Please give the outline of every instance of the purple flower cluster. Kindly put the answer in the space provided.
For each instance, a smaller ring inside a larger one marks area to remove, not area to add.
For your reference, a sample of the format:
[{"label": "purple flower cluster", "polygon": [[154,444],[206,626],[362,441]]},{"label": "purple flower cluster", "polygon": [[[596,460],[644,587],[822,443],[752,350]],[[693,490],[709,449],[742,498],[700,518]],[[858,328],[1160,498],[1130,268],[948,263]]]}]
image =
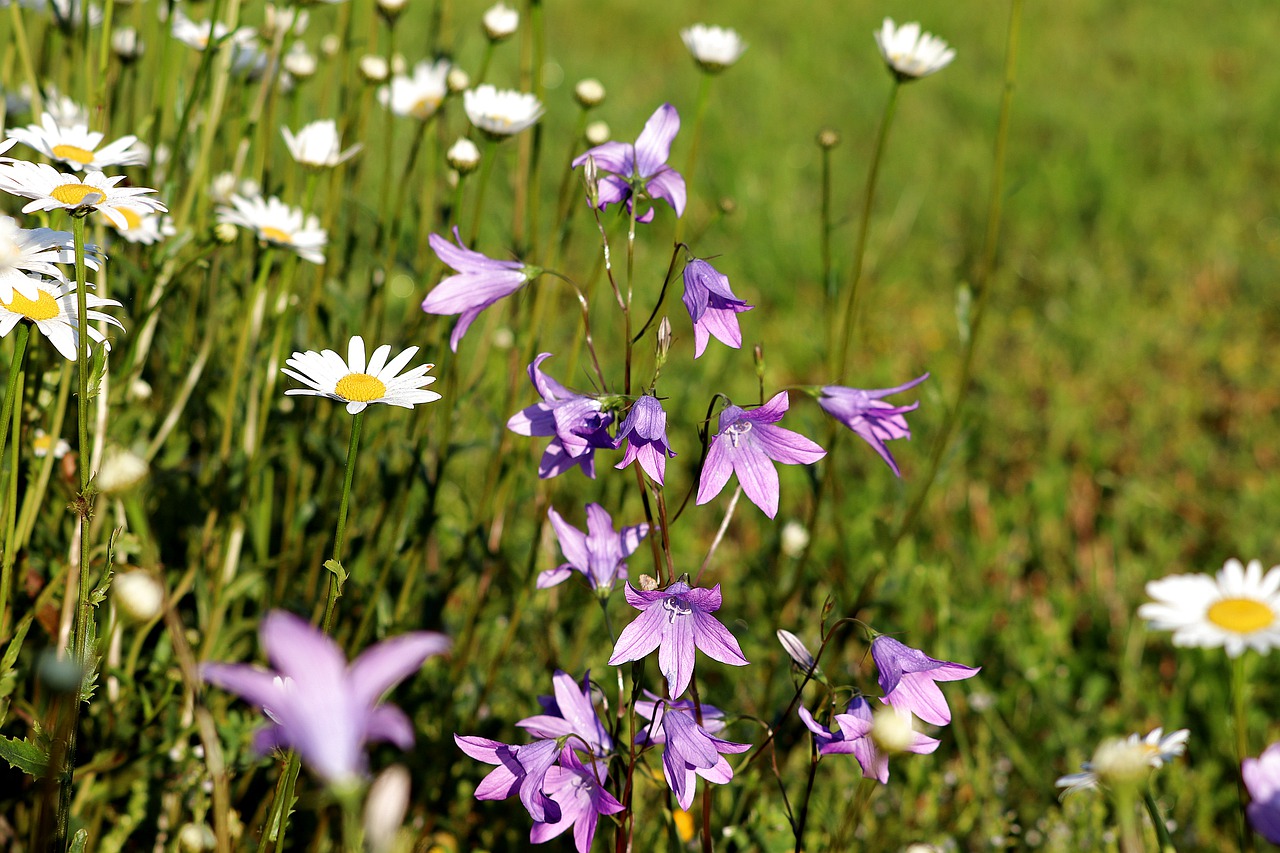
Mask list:
[{"label": "purple flower cluster", "polygon": [[[662,199],[669,203],[679,218],[683,213],[686,201],[686,188],[684,178],[667,164],[672,143],[680,127],[680,119],[675,107],[664,103],[650,117],[634,144],[612,141],[593,147],[572,161],[572,167],[577,168],[592,160],[597,169],[605,173],[598,180],[596,192],[598,208],[603,211],[609,204],[625,203],[627,210],[632,211],[637,198]],[[653,219],[654,211],[651,207],[635,217],[637,222],[647,223]]]},{"label": "purple flower cluster", "polygon": [[509,419],[506,426],[515,433],[528,436],[552,437],[539,466],[539,476],[544,479],[553,477],[579,466],[588,477],[595,478],[594,455],[595,449],[612,449],[615,445],[606,428],[614,421],[612,415],[604,411],[596,398],[572,391],[542,372],[540,366],[552,354],[540,353],[528,367],[528,373],[535,390],[543,397],[542,401],[527,407]]},{"label": "purple flower cluster", "polygon": [[723,755],[742,753],[749,749],[751,745],[723,740],[715,735],[725,727],[723,710],[704,704],[699,707],[687,700],[674,702],[662,699],[646,691],[647,699],[636,702],[636,715],[650,721],[636,737],[636,743],[643,746],[664,745],[663,764],[664,777],[682,809],[689,810],[694,797],[697,776],[715,784],[726,784],[733,779],[733,770]]}]

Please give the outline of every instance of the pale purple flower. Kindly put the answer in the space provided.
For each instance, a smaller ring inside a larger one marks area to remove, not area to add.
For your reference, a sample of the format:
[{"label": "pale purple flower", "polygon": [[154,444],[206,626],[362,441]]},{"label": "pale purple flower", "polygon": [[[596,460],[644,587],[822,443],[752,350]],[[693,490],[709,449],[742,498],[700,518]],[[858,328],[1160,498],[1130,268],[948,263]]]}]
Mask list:
[{"label": "pale purple flower", "polygon": [[704,260],[695,259],[686,264],[683,272],[684,288],[683,300],[693,323],[695,338],[695,359],[703,354],[710,335],[733,348],[741,348],[741,333],[736,315],[750,310],[754,307],[737,298],[730,288],[728,277],[720,273]]},{"label": "pale purple flower", "polygon": [[811,464],[827,454],[820,446],[796,432],[772,425],[782,418],[790,405],[787,392],[781,392],[755,410],[746,410],[730,404],[719,415],[719,431],[712,439],[702,471],[696,503],[700,505],[709,501],[722,491],[731,474],[736,474],[746,496],[771,518],[777,515],[779,496],[779,479],[774,463]]},{"label": "pale purple flower", "polygon": [[[879,748],[872,737],[874,721],[870,704],[861,696],[854,696],[850,701],[845,713],[833,716],[839,730],[834,733],[819,725],[803,706],[798,707],[798,712],[805,725],[814,735],[820,755],[843,754],[853,754],[867,778],[873,778],[885,785],[889,779],[888,754]],[[918,754],[927,754],[935,751],[941,742],[915,731],[906,751]]]},{"label": "pale purple flower", "polygon": [[[638,194],[653,199],[665,199],[680,217],[687,201],[684,178],[667,164],[671,145],[680,127],[679,115],[671,104],[663,104],[649,118],[634,145],[612,141],[593,147],[572,161],[575,168],[593,158],[596,168],[602,173],[598,182],[598,206],[602,211],[609,204],[625,202],[630,212]],[[646,223],[652,220],[655,211],[651,207],[636,217],[637,221]]]},{"label": "pale purple flower", "polygon": [[624,560],[636,550],[649,531],[649,525],[644,523],[614,530],[610,514],[599,504],[591,503],[586,506],[588,529],[586,534],[566,522],[554,508],[549,509],[548,515],[566,561],[557,568],[539,573],[537,588],[547,588],[561,583],[576,571],[584,575],[592,589],[606,598],[617,580],[627,578],[627,568]]},{"label": "pale purple flower", "polygon": [[554,695],[537,697],[545,713],[520,720],[515,724],[538,738],[557,738],[574,735],[582,739],[573,738],[568,742],[576,748],[584,748],[585,743],[596,756],[606,756],[612,747],[612,741],[606,728],[599,718],[592,701],[589,673],[585,674],[580,684],[565,672],[557,670],[553,677]]},{"label": "pale purple flower", "polygon": [[719,583],[711,589],[691,588],[685,581],[677,581],[664,590],[645,591],[635,589],[629,582],[624,591],[627,602],[643,612],[621,632],[608,664],[612,666],[640,659],[659,649],[659,670],[667,680],[671,698],[677,698],[685,692],[691,679],[695,660],[695,647],[711,658],[725,664],[739,666],[748,665],[737,640],[712,614],[721,607],[722,600]]},{"label": "pale purple flower", "polygon": [[642,396],[635,401],[619,429],[615,441],[615,447],[621,447],[623,440],[629,441],[623,460],[614,467],[622,469],[638,459],[640,466],[651,479],[663,485],[667,457],[677,456],[669,447],[666,431],[666,414],[658,400],[651,396]]},{"label": "pale purple flower", "polygon": [[544,793],[546,777],[559,756],[560,749],[555,739],[540,740],[524,745],[510,745],[478,736],[462,736],[455,734],[454,739],[459,748],[470,757],[483,762],[497,765],[476,788],[475,797],[479,800],[503,800],[518,792],[522,804],[536,822],[558,822],[561,818],[560,806]]},{"label": "pale purple flower", "polygon": [[637,715],[652,720],[636,738],[638,745],[665,744],[663,759],[664,776],[682,809],[688,810],[693,800],[698,776],[712,783],[725,784],[732,780],[734,771],[722,754],[733,754],[747,751],[751,745],[723,740],[712,733],[723,728],[723,713],[709,705],[701,706],[703,725],[698,725],[695,704],[689,701],[677,702],[636,702]]},{"label": "pale purple flower", "polygon": [[1246,809],[1249,822],[1255,831],[1274,844],[1280,844],[1280,743],[1270,745],[1258,758],[1245,758],[1242,763],[1241,773],[1251,801]]},{"label": "pale purple flower", "polygon": [[567,744],[561,751],[559,765],[551,767],[547,772],[543,788],[546,795],[559,806],[560,814],[558,821],[535,822],[530,833],[530,841],[536,844],[548,841],[558,836],[572,826],[577,853],[588,853],[592,844],[600,815],[611,815],[623,810],[624,806],[605,789],[603,784],[607,778],[607,769],[605,760],[593,758],[585,764],[575,753],[571,745]]},{"label": "pale purple flower", "polygon": [[909,711],[924,721],[940,726],[951,722],[951,712],[941,691],[935,682],[963,680],[976,675],[982,668],[965,666],[957,663],[937,660],[886,635],[877,635],[872,643],[872,656],[879,671],[879,684],[884,693],[883,702],[899,709]]},{"label": "pale purple flower", "polygon": [[539,464],[539,476],[544,479],[554,477],[577,466],[589,477],[595,478],[594,455],[595,449],[614,449],[614,444],[606,429],[613,421],[613,415],[603,411],[599,399],[570,390],[541,371],[540,364],[552,354],[540,353],[528,367],[529,378],[544,401],[527,407],[510,418],[507,423],[509,429],[521,435],[553,437]]},{"label": "pale purple flower", "polygon": [[319,777],[332,784],[347,783],[363,775],[366,768],[365,743],[386,740],[405,750],[413,744],[413,727],[407,716],[395,706],[379,702],[385,692],[416,671],[428,657],[445,652],[451,643],[442,633],[412,632],[372,645],[349,665],[335,641],[302,619],[284,611],[271,611],[261,623],[261,642],[276,671],[252,665],[207,663],[201,667],[201,679],[231,692],[262,708],[272,723],[255,735],[254,748],[261,755],[273,748],[294,749]]},{"label": "pale purple flower", "polygon": [[457,245],[450,244],[444,237],[434,233],[429,236],[429,244],[443,262],[458,273],[442,280],[422,302],[422,311],[442,315],[460,314],[459,319],[450,337],[450,348],[456,353],[459,342],[471,324],[482,311],[498,300],[512,294],[541,272],[518,261],[503,261],[492,259],[465,246],[455,225],[453,232]]},{"label": "pale purple flower", "polygon": [[837,386],[823,386],[818,402],[825,411],[870,444],[897,476],[901,476],[898,466],[885,445],[886,441],[902,438],[910,438],[911,433],[904,415],[918,407],[918,402],[907,406],[896,407],[884,402],[880,398],[907,390],[925,381],[930,375],[927,373],[907,383],[887,389],[866,390]]}]

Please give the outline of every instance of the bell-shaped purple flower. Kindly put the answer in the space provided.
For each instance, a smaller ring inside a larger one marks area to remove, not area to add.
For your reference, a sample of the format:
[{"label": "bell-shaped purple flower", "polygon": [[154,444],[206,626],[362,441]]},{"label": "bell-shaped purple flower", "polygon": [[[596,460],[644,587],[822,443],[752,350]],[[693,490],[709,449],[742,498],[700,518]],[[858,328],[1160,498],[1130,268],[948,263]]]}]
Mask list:
[{"label": "bell-shaped purple flower", "polygon": [[613,421],[613,416],[603,411],[600,402],[593,397],[572,391],[541,371],[540,364],[552,354],[540,353],[528,367],[529,378],[543,401],[527,407],[510,418],[506,426],[514,432],[527,436],[553,436],[539,464],[539,478],[551,478],[579,466],[588,477],[595,478],[594,453],[596,449],[613,449],[614,444],[606,429]]},{"label": "bell-shaped purple flower", "polygon": [[[672,105],[664,104],[649,118],[634,145],[612,141],[593,147],[572,161],[575,168],[593,159],[601,175],[598,182],[598,207],[602,210],[610,204],[625,202],[630,212],[638,194],[654,199],[665,199],[680,217],[687,201],[684,178],[667,164],[671,145],[680,127],[680,117]],[[636,221],[646,223],[652,220],[655,211],[650,207],[636,217]]]},{"label": "bell-shaped purple flower", "polygon": [[1249,822],[1253,829],[1273,844],[1280,845],[1280,743],[1274,743],[1267,747],[1258,758],[1245,758],[1242,763],[1241,774],[1250,799],[1246,811]]},{"label": "bell-shaped purple flower", "polygon": [[605,789],[603,784],[607,778],[606,761],[599,759],[592,759],[584,763],[575,753],[573,747],[567,744],[561,751],[558,766],[551,767],[547,772],[543,788],[546,795],[560,808],[560,819],[534,823],[529,836],[532,843],[540,844],[558,836],[572,826],[577,853],[589,853],[601,815],[611,815],[623,810],[624,806]]},{"label": "bell-shaped purple flower", "polygon": [[712,733],[723,728],[723,713],[710,706],[702,705],[703,726],[698,724],[694,704],[688,701],[676,702],[659,701],[655,702],[636,702],[636,714],[651,721],[636,738],[638,745],[665,744],[663,759],[664,776],[682,809],[688,810],[695,796],[697,776],[713,783],[725,784],[733,779],[733,769],[722,755],[740,753],[749,750],[751,745],[723,740]]},{"label": "bell-shaped purple flower", "polygon": [[442,315],[460,314],[459,319],[450,337],[450,347],[455,353],[461,339],[471,324],[482,311],[498,300],[512,294],[541,272],[518,261],[503,261],[492,259],[465,246],[455,225],[453,232],[457,245],[450,244],[444,237],[433,233],[429,237],[429,244],[443,262],[458,273],[442,280],[422,302],[422,311]]},{"label": "bell-shaped purple flower", "polygon": [[478,736],[462,736],[455,734],[454,739],[459,748],[470,757],[485,763],[497,765],[476,788],[475,797],[480,800],[504,800],[517,791],[522,803],[536,822],[558,822],[561,818],[560,806],[544,793],[545,782],[548,772],[558,759],[560,750],[555,739],[540,740],[524,745],[510,745]]},{"label": "bell-shaped purple flower", "polygon": [[[889,777],[888,754],[879,748],[872,736],[874,717],[869,703],[861,696],[853,696],[845,713],[835,715],[838,731],[833,733],[819,725],[802,705],[797,711],[805,725],[814,735],[820,755],[841,754],[853,754],[862,769],[864,776],[877,779],[881,784],[886,784]],[[906,751],[918,754],[929,754],[936,750],[941,742],[918,732],[913,732],[911,743],[906,746]]]},{"label": "bell-shaped purple flower", "polygon": [[872,642],[872,656],[879,671],[878,682],[885,695],[881,701],[898,709],[907,710],[924,721],[940,726],[951,722],[951,712],[941,691],[936,682],[963,680],[972,677],[980,671],[980,667],[971,667],[956,663],[937,660],[886,635],[878,635]]},{"label": "bell-shaped purple flower", "polygon": [[683,300],[693,323],[695,338],[695,359],[703,354],[710,335],[733,348],[741,348],[741,333],[736,314],[748,311],[753,307],[735,296],[730,288],[728,277],[720,273],[704,260],[695,259],[686,264],[683,272],[684,288]]},{"label": "bell-shaped purple flower", "polygon": [[788,411],[789,401],[787,392],[781,392],[757,409],[747,410],[731,405],[722,410],[719,417],[719,431],[712,439],[702,471],[696,502],[700,505],[709,501],[721,492],[731,475],[735,472],[746,496],[771,518],[776,516],[779,499],[779,479],[774,463],[797,464],[810,464],[825,456],[826,451],[815,443],[793,431],[773,426]]},{"label": "bell-shaped purple flower", "polygon": [[589,672],[585,674],[580,684],[565,672],[557,670],[553,678],[554,696],[540,696],[538,700],[543,707],[545,713],[520,720],[516,725],[538,738],[557,738],[573,735],[578,736],[570,742],[575,748],[584,748],[584,744],[589,745],[591,752],[598,756],[606,756],[612,747],[612,741],[592,702]]},{"label": "bell-shaped purple flower", "polygon": [[897,476],[901,476],[898,466],[885,445],[886,441],[902,438],[910,438],[911,433],[904,415],[918,407],[918,402],[907,406],[895,407],[879,399],[915,387],[930,376],[926,373],[912,381],[892,388],[873,390],[866,390],[837,386],[823,386],[817,402],[826,412],[869,443],[884,460]]},{"label": "bell-shaped purple flower", "polygon": [[614,467],[622,469],[638,459],[640,466],[650,478],[660,485],[664,482],[666,459],[677,455],[669,447],[666,431],[666,414],[658,400],[651,396],[642,396],[635,401],[619,429],[615,441],[615,447],[621,447],[623,441],[629,441],[623,460]]},{"label": "bell-shaped purple flower", "polygon": [[649,531],[649,525],[643,523],[614,531],[610,514],[598,503],[589,503],[586,508],[589,529],[586,534],[566,522],[554,508],[549,510],[548,515],[566,561],[555,569],[541,572],[537,580],[537,589],[547,588],[561,583],[576,571],[585,576],[591,588],[604,597],[608,596],[616,580],[627,578],[626,558],[636,550]]}]

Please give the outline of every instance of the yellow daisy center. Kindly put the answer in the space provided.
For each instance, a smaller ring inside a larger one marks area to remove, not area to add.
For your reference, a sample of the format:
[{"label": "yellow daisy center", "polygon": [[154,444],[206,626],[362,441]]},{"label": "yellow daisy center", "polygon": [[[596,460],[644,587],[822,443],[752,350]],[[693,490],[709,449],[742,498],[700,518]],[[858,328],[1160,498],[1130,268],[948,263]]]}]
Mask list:
[{"label": "yellow daisy center", "polygon": [[430,117],[437,109],[441,99],[434,97],[423,97],[414,102],[410,109],[410,113],[415,116],[423,119]]},{"label": "yellow daisy center", "polygon": [[48,434],[42,434],[36,436],[33,442],[33,450],[36,456],[41,457],[45,456],[53,448],[54,440],[52,436]]},{"label": "yellow daisy center", "polygon": [[38,294],[37,300],[31,300],[19,293],[14,292],[10,301],[3,306],[10,311],[19,314],[33,321],[40,321],[47,320],[57,317],[60,313],[58,304],[52,295],[42,290]]},{"label": "yellow daisy center", "polygon": [[1249,598],[1226,598],[1216,602],[1210,606],[1206,614],[1209,621],[1220,628],[1236,633],[1245,634],[1260,630],[1273,624],[1277,614],[1264,602]]},{"label": "yellow daisy center", "polygon": [[50,192],[50,196],[55,200],[69,207],[78,207],[86,205],[95,205],[104,199],[101,191],[91,185],[78,183],[70,183],[57,186]]},{"label": "yellow daisy center", "polygon": [[93,163],[95,156],[94,152],[77,146],[66,144],[54,145],[52,149],[53,156],[58,159],[80,163],[87,165]]},{"label": "yellow daisy center", "polygon": [[374,376],[362,373],[351,373],[339,380],[335,388],[335,393],[344,399],[353,402],[370,402],[380,398],[386,393],[386,388],[383,382]]},{"label": "yellow daisy center", "polygon": [[134,230],[142,227],[142,217],[138,212],[132,209],[124,207],[115,208],[123,217],[126,221],[128,227],[124,230]]},{"label": "yellow daisy center", "polygon": [[260,237],[265,240],[272,242],[286,244],[292,244],[293,240],[292,235],[287,232],[277,228],[269,226],[264,226],[259,228]]}]

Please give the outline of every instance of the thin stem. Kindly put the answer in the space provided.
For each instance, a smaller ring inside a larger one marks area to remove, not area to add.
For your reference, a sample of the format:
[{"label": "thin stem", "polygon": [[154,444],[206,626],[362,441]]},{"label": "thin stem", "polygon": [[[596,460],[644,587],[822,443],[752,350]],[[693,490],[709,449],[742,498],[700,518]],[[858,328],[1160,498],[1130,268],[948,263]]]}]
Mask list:
[{"label": "thin stem", "polygon": [[[694,124],[691,136],[689,156],[685,166],[684,175],[686,186],[686,197],[691,199],[697,156],[699,151],[701,135],[708,103],[712,75],[704,72],[701,76],[698,93]],[[674,238],[677,243],[682,239],[686,219],[682,217],[677,220],[674,233]],[[686,214],[690,213],[686,207]]]},{"label": "thin stem", "polygon": [[[10,416],[15,407],[18,381],[23,369],[30,332],[30,324],[24,321],[19,323],[14,330],[14,352],[10,363],[5,396],[0,413],[0,457],[2,459],[8,436]],[[11,472],[11,476],[16,476],[16,469]],[[8,548],[6,547],[6,558],[8,555]]]},{"label": "thin stem", "polygon": [[339,571],[346,571],[341,568],[341,559],[346,530],[349,502],[355,467],[355,462],[360,440],[363,415],[363,411],[353,416],[351,427],[346,467],[332,554],[332,561],[338,564],[337,571],[331,570],[330,575],[327,601],[323,621],[323,629],[326,634],[331,632],[336,602],[340,596],[343,583]]},{"label": "thin stem", "polygon": [[[6,498],[7,509],[6,516],[4,552],[0,566],[0,640],[6,637],[8,619],[9,591],[12,585],[12,570],[16,555],[16,536],[18,517],[17,490],[20,461],[20,427],[22,407],[14,402],[21,399],[23,391],[23,376],[21,365],[25,358],[26,338],[29,334],[28,324],[21,322],[19,334],[19,340],[15,342],[15,352],[10,371],[10,379],[1,417],[5,422],[0,427],[7,430],[11,416],[14,436]],[[0,460],[3,460],[4,442],[0,435]]]},{"label": "thin stem", "polygon": [[466,236],[466,243],[472,247],[476,245],[485,196],[496,155],[497,144],[493,140],[489,140],[482,155],[478,186],[476,192],[473,214],[470,230]]},{"label": "thin stem", "polygon": [[656,303],[651,313],[645,323],[632,339],[631,344],[638,343],[658,315],[664,302],[668,287],[671,281],[681,249],[687,249],[686,245],[678,241],[674,244],[671,260]]},{"label": "thin stem", "polygon": [[734,492],[721,524],[712,542],[695,578],[693,586],[698,586],[702,576],[723,539],[742,493],[741,485],[737,485]]},{"label": "thin stem", "polygon": [[1239,801],[1241,806],[1240,819],[1240,848],[1243,853],[1252,853],[1254,846],[1253,833],[1245,812],[1248,797],[1241,773],[1242,761],[1249,755],[1248,746],[1248,714],[1249,684],[1246,669],[1246,655],[1239,655],[1232,661],[1231,680],[1231,688],[1233,708],[1236,779]]},{"label": "thin stem", "polygon": [[1158,850],[1162,853],[1176,853],[1176,847],[1173,842],[1158,805],[1154,798],[1149,786],[1144,791],[1144,801],[1156,835]]}]

